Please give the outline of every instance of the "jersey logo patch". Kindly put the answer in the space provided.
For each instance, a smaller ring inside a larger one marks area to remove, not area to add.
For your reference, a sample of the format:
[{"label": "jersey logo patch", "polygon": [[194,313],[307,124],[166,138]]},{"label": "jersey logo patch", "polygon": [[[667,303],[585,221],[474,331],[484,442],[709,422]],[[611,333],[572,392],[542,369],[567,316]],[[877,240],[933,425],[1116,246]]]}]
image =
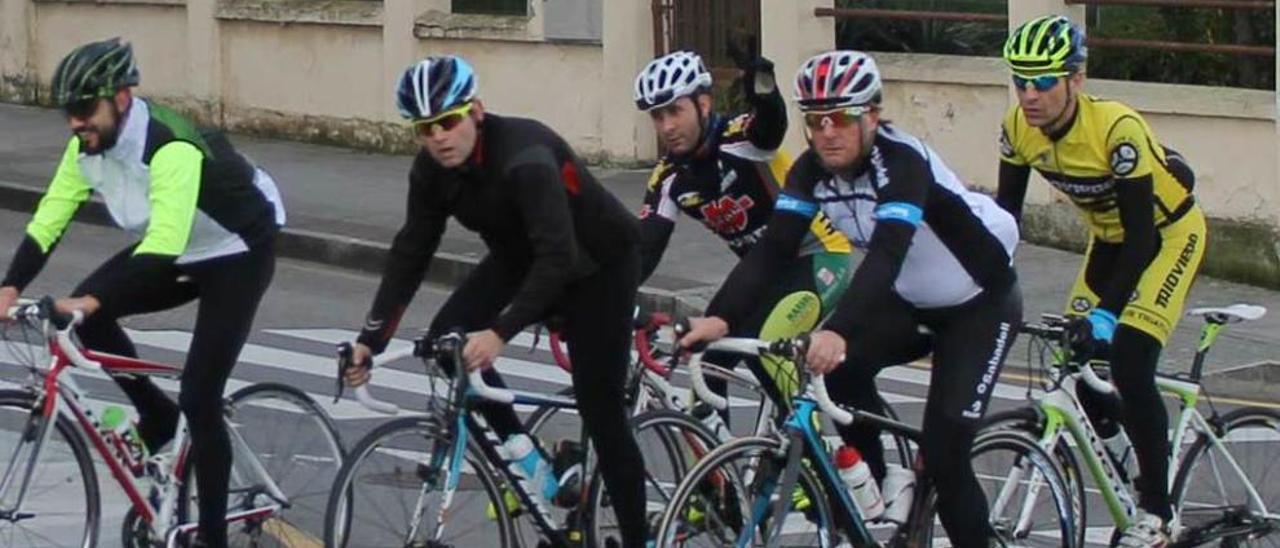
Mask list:
[{"label": "jersey logo patch", "polygon": [[703,201],[699,192],[687,192],[679,195],[676,199],[677,203],[682,207],[689,208],[697,207]]},{"label": "jersey logo patch", "polygon": [[999,140],[1000,150],[1003,157],[1014,157],[1014,150],[1005,131],[1002,130]]},{"label": "jersey logo patch", "polygon": [[1089,312],[1092,306],[1088,299],[1084,297],[1075,297],[1071,303],[1071,309],[1075,312],[1083,314]]},{"label": "jersey logo patch", "polygon": [[1114,148],[1111,154],[1110,162],[1113,174],[1120,176],[1126,176],[1133,172],[1137,166],[1139,159],[1138,149],[1129,143],[1121,143]]},{"label": "jersey logo patch", "polygon": [[735,197],[725,196],[699,207],[699,211],[702,215],[705,224],[720,233],[725,234],[731,234],[739,232],[746,227],[748,220],[747,210],[754,206],[754,201],[748,196]]}]

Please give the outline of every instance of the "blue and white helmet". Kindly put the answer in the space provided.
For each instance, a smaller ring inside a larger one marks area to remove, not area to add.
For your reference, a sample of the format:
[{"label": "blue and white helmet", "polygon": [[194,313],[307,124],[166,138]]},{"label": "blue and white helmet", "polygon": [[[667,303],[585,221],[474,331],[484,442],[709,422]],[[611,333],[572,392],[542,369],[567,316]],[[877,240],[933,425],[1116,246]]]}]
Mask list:
[{"label": "blue and white helmet", "polygon": [[686,51],[677,51],[652,60],[636,77],[634,98],[638,109],[647,111],[667,105],[684,96],[690,96],[701,90],[709,90],[712,85],[712,77],[698,54]]},{"label": "blue and white helmet", "polygon": [[419,119],[428,118],[472,100],[476,96],[477,85],[474,71],[470,64],[461,58],[453,55],[430,56],[406,69],[398,81],[396,95],[396,104],[402,116],[408,119]]}]

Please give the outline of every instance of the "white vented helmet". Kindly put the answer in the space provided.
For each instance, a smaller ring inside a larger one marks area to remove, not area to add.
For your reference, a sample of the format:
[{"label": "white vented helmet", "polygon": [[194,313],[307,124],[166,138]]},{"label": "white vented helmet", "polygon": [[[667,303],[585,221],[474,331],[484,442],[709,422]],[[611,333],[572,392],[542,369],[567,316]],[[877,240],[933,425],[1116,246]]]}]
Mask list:
[{"label": "white vented helmet", "polygon": [[817,110],[879,103],[881,95],[881,79],[874,59],[865,53],[851,50],[834,50],[817,55],[807,60],[796,73],[794,97],[802,110]]},{"label": "white vented helmet", "polygon": [[712,84],[712,76],[705,66],[700,56],[695,53],[686,51],[677,51],[658,58],[650,62],[636,77],[634,95],[637,107],[644,112],[667,105],[681,97],[692,95],[700,90],[709,89]]}]

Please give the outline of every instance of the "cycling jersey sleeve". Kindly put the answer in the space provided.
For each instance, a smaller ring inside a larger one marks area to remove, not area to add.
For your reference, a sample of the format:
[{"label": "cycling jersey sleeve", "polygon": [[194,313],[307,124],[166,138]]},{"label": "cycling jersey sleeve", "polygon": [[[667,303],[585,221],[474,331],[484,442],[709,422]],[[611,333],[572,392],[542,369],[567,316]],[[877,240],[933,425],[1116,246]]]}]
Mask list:
[{"label": "cycling jersey sleeve", "polygon": [[641,282],[648,279],[660,262],[667,246],[679,214],[679,208],[670,195],[670,188],[677,174],[664,163],[659,163],[650,176],[640,213],[641,239]]},{"label": "cycling jersey sleeve", "polygon": [[794,165],[788,175],[788,182],[777,198],[773,214],[761,238],[735,267],[708,306],[707,315],[722,318],[732,327],[746,318],[757,304],[755,299],[773,284],[780,272],[775,266],[788,263],[801,246],[813,219],[818,213],[819,207],[813,196],[814,164],[812,153],[806,153]]},{"label": "cycling jersey sleeve", "polygon": [[438,189],[432,188],[433,179],[420,156],[410,175],[405,221],[391,244],[381,282],[358,339],[376,353],[383,351],[395,332],[402,315],[418,289],[445,230],[448,213],[445,201]]},{"label": "cycling jersey sleeve", "polygon": [[926,159],[913,152],[898,154],[894,160],[884,160],[884,156],[873,152],[869,161],[877,164],[870,168],[882,174],[878,178],[877,206],[874,211],[876,222],[868,247],[867,255],[858,267],[847,290],[827,324],[828,328],[848,337],[855,319],[873,312],[880,300],[890,295],[917,228],[924,221],[924,209],[933,178]]},{"label": "cycling jersey sleeve", "polygon": [[35,278],[42,268],[81,205],[90,198],[91,190],[80,172],[77,162],[79,151],[79,138],[71,137],[51,182],[26,229],[26,235],[16,251],[1,286],[13,286],[21,291]]},{"label": "cycling jersey sleeve", "polygon": [[112,275],[101,278],[101,283],[85,288],[85,293],[96,297],[104,307],[115,307],[121,299],[144,292],[146,288],[161,284],[172,273],[171,266],[185,250],[194,221],[200,189],[203,154],[192,144],[176,140],[160,148],[153,157],[150,166],[149,204],[151,212],[143,237],[129,258]]},{"label": "cycling jersey sleeve", "polygon": [[1002,160],[999,167],[998,186],[996,200],[998,205],[1013,216],[1016,222],[1020,225],[1025,197],[1028,186],[1031,168],[1025,165],[1018,165]]},{"label": "cycling jersey sleeve", "polygon": [[1124,116],[1113,125],[1107,139],[1112,175],[1115,183],[1117,204],[1124,236],[1119,257],[1109,281],[1101,291],[1099,307],[1110,312],[1118,317],[1135,289],[1156,248],[1156,233],[1154,217],[1153,164],[1155,160],[1142,123],[1134,116]]},{"label": "cycling jersey sleeve", "polygon": [[523,282],[506,311],[497,319],[493,328],[504,340],[508,340],[525,327],[539,320],[559,296],[572,277],[580,252],[564,179],[551,150],[544,146],[536,146],[522,152],[514,161],[508,172],[522,219],[527,230],[533,261]]}]

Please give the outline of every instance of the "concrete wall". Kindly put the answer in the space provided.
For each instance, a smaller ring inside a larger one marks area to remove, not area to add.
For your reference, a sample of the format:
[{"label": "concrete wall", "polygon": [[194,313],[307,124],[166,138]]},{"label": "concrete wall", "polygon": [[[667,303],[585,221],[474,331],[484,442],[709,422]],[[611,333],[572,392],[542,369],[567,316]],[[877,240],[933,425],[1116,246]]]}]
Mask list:
[{"label": "concrete wall", "polygon": [[[651,162],[657,152],[649,118],[630,107],[633,76],[653,55],[652,0],[531,0],[529,17],[506,17],[450,14],[448,0],[329,0],[325,2],[265,2],[249,0],[0,0],[0,101],[40,102],[56,63],[73,45],[118,34],[134,41],[143,74],[142,92],[185,109],[203,120],[235,130],[395,151],[409,151],[413,145],[392,104],[392,86],[401,69],[427,53],[459,53],[477,66],[484,101],[496,112],[538,117],[561,132],[583,155],[599,160]],[[1280,128],[1277,124],[1275,92],[1090,80],[1088,91],[1129,103],[1146,117],[1161,140],[1188,156],[1198,174],[1197,195],[1212,219],[1214,234],[1208,267],[1215,273],[1280,286]],[[973,185],[990,189],[995,182],[997,126],[1012,97],[999,59],[877,53],[885,79],[887,117],[933,144],[959,174]],[[789,99],[793,75],[803,59],[833,46],[835,19],[814,17],[814,8],[834,6],[834,0],[762,0],[762,51],[775,62],[780,87]],[[1031,240],[1079,246],[1083,233],[1070,207],[1044,184],[1032,185],[1026,234]],[[565,19],[547,6],[600,6],[599,40],[556,40],[568,31],[555,27]],[[1010,26],[1047,12],[1083,19],[1083,8],[1055,0],[1010,1]],[[793,122],[785,146],[796,153],[805,145],[800,123]]]}]

